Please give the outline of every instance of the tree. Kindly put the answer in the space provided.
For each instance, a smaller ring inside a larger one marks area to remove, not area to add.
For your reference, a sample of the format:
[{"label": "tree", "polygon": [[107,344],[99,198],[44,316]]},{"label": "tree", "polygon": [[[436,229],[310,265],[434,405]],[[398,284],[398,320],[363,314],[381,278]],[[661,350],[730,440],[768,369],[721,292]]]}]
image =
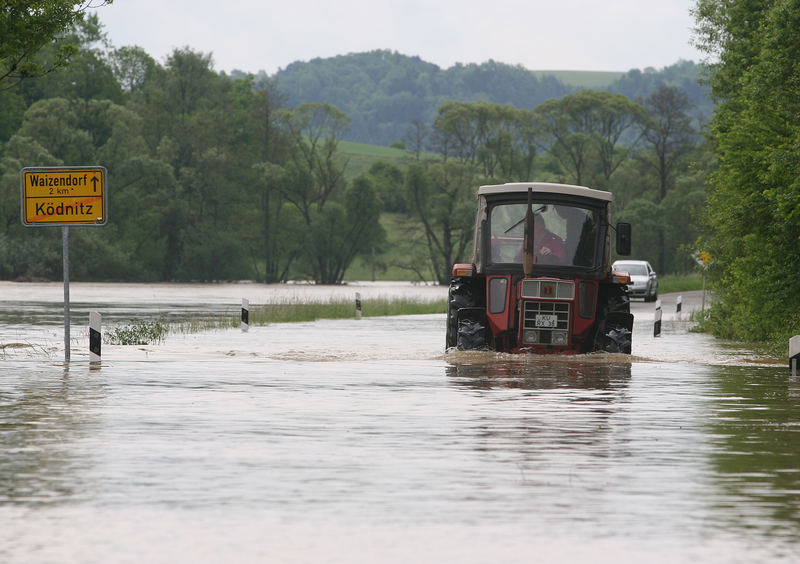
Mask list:
[{"label": "tree", "polygon": [[343,183],[346,164],[339,164],[335,158],[338,145],[351,120],[342,112],[330,104],[305,104],[294,110],[282,112],[282,121],[287,130],[292,148],[292,157],[297,166],[306,169],[313,178],[313,183],[299,190],[284,193],[285,197],[301,211],[307,223],[311,224],[313,211],[321,211],[329,199]]},{"label": "tree", "polygon": [[157,66],[155,60],[140,47],[136,46],[132,47],[126,46],[113,50],[109,55],[109,60],[113,74],[123,90],[127,92],[135,92],[143,86],[148,76]]},{"label": "tree", "polygon": [[[645,104],[649,117],[649,126],[643,134],[643,141],[648,150],[639,152],[639,158],[656,176],[658,183],[656,203],[660,205],[674,188],[675,180],[686,158],[692,151],[696,144],[697,134],[692,125],[692,119],[688,112],[692,107],[686,94],[676,87],[662,86],[647,97]],[[674,231],[674,223],[661,222],[657,229],[659,240],[657,251],[656,267],[661,271],[665,270],[667,262],[666,230]]]},{"label": "tree", "polygon": [[406,145],[409,150],[413,152],[416,160],[419,161],[422,153],[425,149],[428,141],[429,129],[425,123],[418,119],[412,121],[404,138]]},{"label": "tree", "polygon": [[472,241],[475,203],[474,196],[478,181],[473,166],[454,163],[433,163],[426,169],[422,164],[412,164],[407,171],[405,187],[409,206],[422,224],[428,250],[427,257],[439,283],[444,285],[449,283],[452,265],[464,257],[468,244]]},{"label": "tree", "polygon": [[313,262],[317,282],[325,284],[341,284],[346,270],[359,253],[367,251],[384,240],[385,234],[379,222],[382,205],[368,177],[363,175],[355,178],[352,184],[345,192],[343,202],[331,202],[321,211],[310,226],[309,239],[310,247],[306,253]]},{"label": "tree", "polygon": [[711,125],[719,169],[711,175],[705,220],[706,234],[700,243],[716,260],[711,279],[718,298],[712,311],[711,329],[718,335],[749,341],[769,341],[784,350],[787,337],[800,332],[800,283],[795,270],[800,258],[800,163],[796,157],[800,139],[800,83],[796,64],[800,57],[800,0],[775,0],[771,2],[700,0],[696,10],[700,47],[717,59],[710,76],[713,97],[717,103]]},{"label": "tree", "polygon": [[536,114],[540,117],[545,131],[549,138],[548,145],[551,152],[577,185],[582,185],[588,179],[593,147],[591,140],[591,130],[588,123],[588,118],[594,106],[591,99],[585,96],[566,96],[559,100],[548,100],[535,109]]},{"label": "tree", "polygon": [[3,31],[0,41],[0,88],[10,88],[27,78],[42,76],[66,65],[71,57],[78,52],[77,46],[70,43],[62,44],[50,61],[37,60],[36,56],[43,47],[84,17],[87,8],[110,4],[113,0],[98,0],[93,4],[92,0],[82,0],[78,2],[71,0],[7,0],[4,7],[0,8],[0,27]]},{"label": "tree", "polygon": [[626,146],[620,147],[625,135],[637,127],[643,128],[645,117],[645,109],[621,95],[589,90],[584,90],[557,100],[550,100],[537,107],[535,111],[542,121],[543,126],[549,137],[551,151],[577,184],[600,182],[607,187],[612,175],[627,157],[630,150],[638,138],[635,133]]},{"label": "tree", "polygon": [[662,86],[646,97],[645,106],[651,121],[643,136],[643,140],[650,150],[640,154],[640,158],[657,175],[659,186],[659,201],[663,200],[673,185],[683,160],[696,146],[698,135],[692,124],[692,119],[689,113],[693,106],[684,92],[675,87]]}]

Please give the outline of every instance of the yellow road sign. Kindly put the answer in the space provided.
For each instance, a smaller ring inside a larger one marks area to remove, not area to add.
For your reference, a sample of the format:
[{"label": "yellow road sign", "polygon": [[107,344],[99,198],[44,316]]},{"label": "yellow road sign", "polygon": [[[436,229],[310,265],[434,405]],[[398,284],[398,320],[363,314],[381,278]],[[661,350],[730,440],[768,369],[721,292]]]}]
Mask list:
[{"label": "yellow road sign", "polygon": [[22,223],[27,226],[52,225],[105,225],[107,220],[106,183],[106,168],[98,166],[85,167],[28,167],[21,170],[21,195]]}]

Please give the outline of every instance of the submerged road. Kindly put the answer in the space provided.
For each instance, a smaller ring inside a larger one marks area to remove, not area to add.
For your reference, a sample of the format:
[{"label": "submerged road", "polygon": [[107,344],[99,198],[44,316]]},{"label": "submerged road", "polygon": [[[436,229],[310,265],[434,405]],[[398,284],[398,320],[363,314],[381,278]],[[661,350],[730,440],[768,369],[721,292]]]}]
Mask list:
[{"label": "submerged road", "polygon": [[[652,337],[654,303],[634,302],[633,355],[583,355],[569,358],[444,351],[445,314],[319,321],[169,335],[163,344],[104,347],[102,364],[92,366],[78,341],[69,365],[63,363],[58,299],[30,304],[25,295],[0,295],[0,341],[25,345],[0,352],[0,559],[9,564],[299,562],[472,563],[761,563],[800,562],[800,413],[800,382],[791,379],[785,366],[770,366],[747,351],[690,330],[689,312],[674,314],[674,296],[663,296],[662,337]],[[162,311],[236,311],[241,288],[191,284],[166,296],[150,285],[92,286],[117,319],[148,319]],[[81,290],[76,301],[76,321],[89,304]],[[687,292],[684,309],[697,308],[699,295]],[[10,312],[9,303],[28,310]]]}]

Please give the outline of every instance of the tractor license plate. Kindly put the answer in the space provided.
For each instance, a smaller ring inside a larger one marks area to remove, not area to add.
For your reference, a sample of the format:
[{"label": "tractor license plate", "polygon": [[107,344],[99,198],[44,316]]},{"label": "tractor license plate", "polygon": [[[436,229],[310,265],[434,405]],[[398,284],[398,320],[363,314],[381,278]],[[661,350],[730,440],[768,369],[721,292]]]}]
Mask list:
[{"label": "tractor license plate", "polygon": [[535,326],[538,328],[556,328],[557,326],[558,319],[557,315],[549,314],[538,314],[535,319]]}]

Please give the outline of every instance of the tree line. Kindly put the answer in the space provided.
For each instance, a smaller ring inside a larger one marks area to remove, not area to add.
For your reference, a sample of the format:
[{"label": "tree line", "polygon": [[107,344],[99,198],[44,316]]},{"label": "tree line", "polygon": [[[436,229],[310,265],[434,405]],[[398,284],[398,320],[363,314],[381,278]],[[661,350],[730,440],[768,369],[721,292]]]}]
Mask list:
[{"label": "tree line", "polygon": [[715,62],[710,68],[710,81],[715,108],[710,130],[718,165],[709,180],[709,203],[704,213],[702,246],[712,259],[709,271],[716,296],[708,324],[715,334],[731,339],[769,343],[775,353],[785,356],[788,338],[800,332],[800,280],[797,276],[800,253],[800,69],[800,0],[774,0],[759,2],[699,0],[695,10],[700,44]]},{"label": "tree line", "polygon": [[[533,109],[543,102],[577,92],[581,88],[566,83],[552,73],[537,73],[518,65],[510,65],[491,60],[480,64],[456,64],[446,70],[421,59],[386,50],[373,51],[313,59],[307,62],[294,62],[272,76],[288,105],[294,107],[311,102],[332,104],[352,117],[351,127],[345,136],[346,140],[382,145],[389,145],[401,138],[414,121],[433,122],[441,104],[453,100],[472,102],[482,101],[524,109]],[[693,117],[703,120],[710,116],[711,106],[707,87],[699,81],[703,67],[691,61],[680,61],[662,69],[632,69],[601,89],[621,94],[633,100],[642,100],[663,85],[676,87],[685,92],[693,106]],[[246,73],[234,71],[232,77],[245,77]],[[255,76],[257,80],[268,77],[262,71]]]},{"label": "tree line", "polygon": [[469,258],[476,190],[480,184],[532,180],[580,183],[616,193],[618,217],[636,225],[635,254],[652,260],[661,271],[682,271],[692,266],[687,249],[697,236],[694,213],[702,207],[702,161],[706,158],[687,93],[676,87],[661,85],[639,104],[618,93],[583,90],[545,101],[530,110],[484,101],[447,101],[440,105],[432,122],[414,121],[404,133],[405,163],[375,162],[367,172],[352,178],[339,148],[353,118],[331,104],[317,101],[289,108],[275,80],[248,75],[236,79],[214,71],[212,55],[178,48],[160,65],[139,47],[110,48],[97,17],[87,17],[42,50],[37,58],[43,68],[55,63],[65,43],[79,46],[67,66],[1,90],[0,123],[5,124],[0,152],[0,279],[57,278],[61,275],[59,234],[48,228],[22,228],[19,217],[19,172],[23,167],[100,164],[108,168],[109,225],[73,229],[72,264],[74,279],[113,280],[214,280],[253,279],[266,282],[306,279],[328,284],[341,283],[355,258],[388,250],[381,215],[384,210],[402,215],[406,233],[396,244],[404,266],[422,279],[446,283],[452,263]]}]

